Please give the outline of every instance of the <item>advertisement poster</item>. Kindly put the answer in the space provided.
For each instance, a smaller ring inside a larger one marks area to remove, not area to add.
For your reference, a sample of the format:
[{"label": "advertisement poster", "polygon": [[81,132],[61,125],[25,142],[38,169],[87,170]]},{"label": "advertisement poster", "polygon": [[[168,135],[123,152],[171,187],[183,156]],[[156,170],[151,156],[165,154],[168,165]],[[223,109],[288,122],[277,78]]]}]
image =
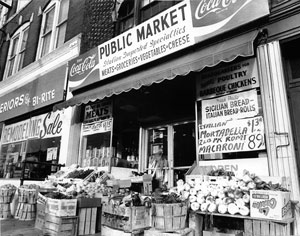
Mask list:
[{"label": "advertisement poster", "polygon": [[231,92],[243,91],[259,87],[259,80],[258,75],[257,62],[255,58],[244,60],[233,64],[224,66],[210,70],[207,72],[201,73],[201,76],[199,80],[197,80],[197,100],[213,97],[217,95],[225,95]]},{"label": "advertisement poster", "polygon": [[57,159],[57,147],[53,147],[51,148],[47,148],[47,154],[46,161],[58,160]]},{"label": "advertisement poster", "polygon": [[205,125],[206,124],[200,124],[198,127],[199,137],[198,142],[199,146],[198,154],[226,153],[248,151],[261,150],[265,149],[264,131],[264,127],[262,115],[257,117],[234,120],[226,121],[222,121]]},{"label": "advertisement poster", "polygon": [[256,90],[252,90],[243,92],[239,93],[236,93],[224,96],[206,100],[202,100],[201,115],[202,113],[202,124],[206,124],[220,122],[229,120],[234,119],[239,119],[249,117],[253,117],[257,115],[259,110],[258,103],[257,94]]},{"label": "advertisement poster", "polygon": [[105,120],[100,120],[95,122],[89,123],[83,123],[82,126],[82,134],[83,136],[88,135],[99,133],[110,132],[112,129],[112,119],[107,119]]}]

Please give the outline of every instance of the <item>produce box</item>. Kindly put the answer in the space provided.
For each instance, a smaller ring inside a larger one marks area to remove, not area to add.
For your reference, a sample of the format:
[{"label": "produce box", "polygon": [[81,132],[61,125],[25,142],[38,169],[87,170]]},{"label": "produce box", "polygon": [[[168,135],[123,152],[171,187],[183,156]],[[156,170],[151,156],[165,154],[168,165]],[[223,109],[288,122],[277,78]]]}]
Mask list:
[{"label": "produce box", "polygon": [[47,198],[46,209],[46,213],[56,216],[76,216],[77,199],[55,199]]},{"label": "produce box", "polygon": [[290,196],[290,192],[275,191],[265,190],[250,190],[250,216],[253,217],[261,218],[278,220],[282,220],[292,218],[292,213]]},{"label": "produce box", "polygon": [[101,224],[103,225],[122,230],[126,232],[132,232],[136,230],[140,230],[151,226],[150,221],[150,208],[146,208],[145,206],[140,206],[126,207],[118,206],[111,204],[103,204],[102,207],[102,215]]},{"label": "produce box", "polygon": [[44,235],[55,236],[72,236],[77,235],[76,229],[77,223],[77,218],[76,216],[68,217],[59,217],[48,214],[46,214],[45,217],[45,223],[44,227],[43,232]]},{"label": "produce box", "polygon": [[79,214],[78,235],[84,235],[95,234],[96,232],[97,214],[97,207],[93,207],[95,208],[79,208]]}]

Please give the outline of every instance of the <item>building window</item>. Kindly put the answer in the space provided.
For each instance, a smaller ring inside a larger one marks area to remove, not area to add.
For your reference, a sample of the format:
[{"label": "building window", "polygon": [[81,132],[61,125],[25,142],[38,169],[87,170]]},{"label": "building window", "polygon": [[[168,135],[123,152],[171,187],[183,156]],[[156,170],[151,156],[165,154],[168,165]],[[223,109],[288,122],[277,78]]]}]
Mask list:
[{"label": "building window", "polygon": [[6,77],[10,77],[21,69],[23,68],[24,62],[24,56],[25,54],[27,41],[28,37],[29,23],[28,23],[24,25],[11,37],[10,45],[7,62],[6,73]]},{"label": "building window", "polygon": [[1,2],[5,3],[3,4],[4,5],[0,4],[0,28],[2,28],[2,26],[6,23],[8,12],[8,7],[6,6],[11,6],[12,2],[12,0],[5,0]]},{"label": "building window", "polygon": [[119,9],[118,15],[119,19],[119,23],[120,33],[121,33],[133,27],[134,25],[134,0],[125,0],[121,5]]},{"label": "building window", "polygon": [[16,12],[17,12],[26,6],[31,0],[18,0],[17,5],[17,7]]},{"label": "building window", "polygon": [[57,1],[52,1],[43,12],[43,16],[42,27],[40,38],[38,58],[42,57],[55,49],[59,47],[64,43],[65,39],[66,29],[68,16],[69,4],[69,0],[61,0]]}]

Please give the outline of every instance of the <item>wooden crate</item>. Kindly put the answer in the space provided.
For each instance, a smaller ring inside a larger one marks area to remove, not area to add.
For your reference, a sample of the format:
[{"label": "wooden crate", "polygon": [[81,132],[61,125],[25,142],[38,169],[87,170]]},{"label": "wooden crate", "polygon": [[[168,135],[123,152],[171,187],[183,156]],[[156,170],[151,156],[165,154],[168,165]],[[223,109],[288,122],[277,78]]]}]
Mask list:
[{"label": "wooden crate", "polygon": [[22,203],[18,203],[17,209],[15,214],[15,218],[16,218],[20,220],[34,220],[36,217],[36,204]]},{"label": "wooden crate", "polygon": [[275,236],[286,236],[291,235],[291,226],[292,220],[288,221],[279,222],[279,221],[259,220],[245,219],[244,222],[244,236],[254,236],[258,235]]},{"label": "wooden crate", "polygon": [[45,222],[45,206],[46,208],[45,204],[38,203],[37,206],[36,217],[35,224],[35,228],[42,230],[43,230]]},{"label": "wooden crate", "polygon": [[131,232],[145,229],[151,227],[150,216],[150,209],[144,206],[130,207],[123,207],[117,206],[110,204],[102,204],[102,213],[101,224],[105,226],[109,226],[109,227],[122,230],[126,232]]},{"label": "wooden crate", "polygon": [[77,235],[77,223],[78,217],[74,216],[68,217],[60,217],[49,214],[45,214],[45,222],[43,232],[44,235],[55,236],[72,236]]},{"label": "wooden crate", "polygon": [[97,207],[93,207],[95,208],[79,208],[79,215],[78,213],[79,218],[78,231],[78,235],[82,235],[95,234],[96,230],[97,212]]},{"label": "wooden crate", "polygon": [[152,221],[152,227],[156,229],[157,230],[167,231],[171,231],[182,230],[186,228],[187,210],[187,204],[180,203],[166,204],[160,204],[154,203],[156,204],[152,204],[152,209],[151,213]]},{"label": "wooden crate", "polygon": [[153,229],[145,230],[144,232],[144,236],[194,236],[194,230],[190,228],[185,228],[185,229],[172,232],[166,232],[158,230],[156,230],[152,228]]},{"label": "wooden crate", "polygon": [[10,203],[0,203],[0,219],[7,219],[11,218],[11,212]]}]

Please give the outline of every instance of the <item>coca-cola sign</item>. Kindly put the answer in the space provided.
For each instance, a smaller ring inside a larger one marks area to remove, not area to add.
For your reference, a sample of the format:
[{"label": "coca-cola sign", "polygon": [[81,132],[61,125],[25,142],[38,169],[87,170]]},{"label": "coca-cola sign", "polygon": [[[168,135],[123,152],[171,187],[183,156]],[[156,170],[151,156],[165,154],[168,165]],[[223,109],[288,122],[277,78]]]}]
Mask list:
[{"label": "coca-cola sign", "polygon": [[191,6],[191,11],[193,22],[193,27],[197,28],[197,32],[196,30],[195,33],[196,42],[202,41],[208,38],[210,38],[216,35],[248,23],[269,14],[269,7],[268,0],[200,0],[196,1],[194,0],[190,0]]},{"label": "coca-cola sign", "polygon": [[69,87],[70,91],[72,91],[83,87],[91,83],[91,81],[99,81],[100,79],[99,68],[99,56],[97,48],[91,50],[86,53],[81,55],[73,60],[69,61]]}]

